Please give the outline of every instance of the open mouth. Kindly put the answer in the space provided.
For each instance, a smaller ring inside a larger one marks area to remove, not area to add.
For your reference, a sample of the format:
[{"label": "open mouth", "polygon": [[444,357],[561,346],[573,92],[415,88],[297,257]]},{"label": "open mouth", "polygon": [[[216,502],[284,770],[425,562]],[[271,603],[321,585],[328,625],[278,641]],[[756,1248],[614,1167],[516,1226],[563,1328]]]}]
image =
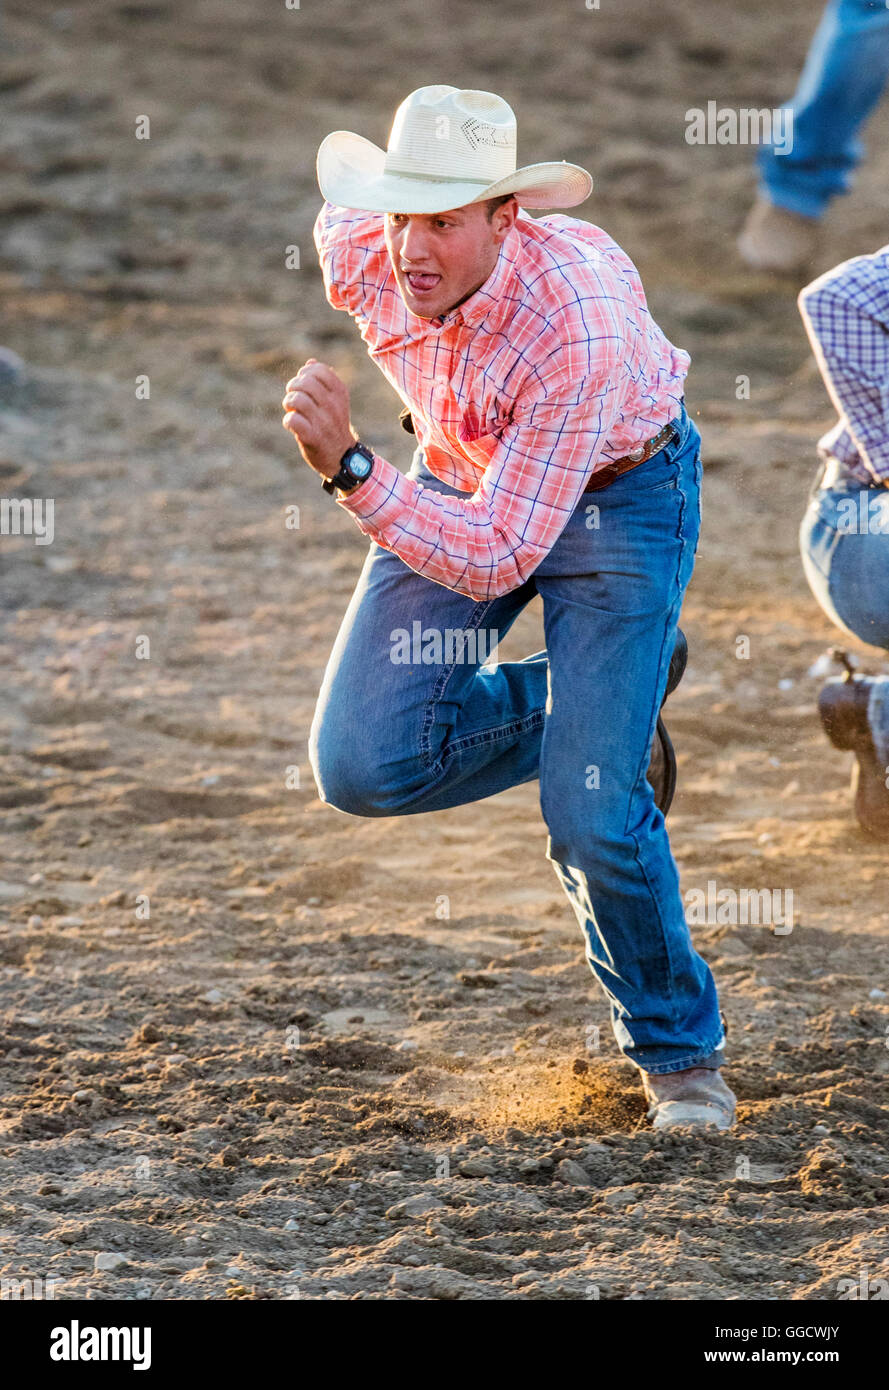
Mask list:
[{"label": "open mouth", "polygon": [[425,273],[405,272],[405,279],[412,293],[418,296],[428,294],[436,288],[440,282],[442,276],[435,274]]}]

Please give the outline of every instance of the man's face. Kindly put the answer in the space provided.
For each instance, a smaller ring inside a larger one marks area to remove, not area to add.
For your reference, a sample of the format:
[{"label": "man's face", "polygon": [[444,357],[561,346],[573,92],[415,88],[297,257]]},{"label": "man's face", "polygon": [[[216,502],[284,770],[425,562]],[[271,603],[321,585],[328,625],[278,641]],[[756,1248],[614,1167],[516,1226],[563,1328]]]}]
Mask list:
[{"label": "man's face", "polygon": [[512,200],[495,209],[490,221],[483,202],[436,214],[387,214],[385,220],[385,240],[399,291],[408,309],[417,316],[428,319],[442,315],[470,296],[489,278],[496,264],[499,248],[515,221],[518,205]]}]

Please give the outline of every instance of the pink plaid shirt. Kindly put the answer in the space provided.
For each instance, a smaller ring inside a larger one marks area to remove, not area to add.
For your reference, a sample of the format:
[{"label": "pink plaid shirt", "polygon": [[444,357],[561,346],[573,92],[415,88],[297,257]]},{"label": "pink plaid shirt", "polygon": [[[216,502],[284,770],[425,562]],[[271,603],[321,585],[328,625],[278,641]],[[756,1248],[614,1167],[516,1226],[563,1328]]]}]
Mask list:
[{"label": "pink plaid shirt", "polygon": [[410,409],[418,441],[430,472],[470,496],[456,498],[425,488],[376,454],[372,475],[349,496],[337,495],[363,532],[427,578],[478,601],[492,599],[522,585],[557,541],[593,472],[649,440],[679,412],[690,356],[671,345],[650,315],[638,271],[608,234],[591,224],[562,215],[533,218],[522,212],[501,246],[494,271],[484,285],[458,307],[431,321],[413,315],[400,297],[385,244],[383,215],[349,210],[324,203],[313,230],[329,303],[353,316],[370,355]]}]

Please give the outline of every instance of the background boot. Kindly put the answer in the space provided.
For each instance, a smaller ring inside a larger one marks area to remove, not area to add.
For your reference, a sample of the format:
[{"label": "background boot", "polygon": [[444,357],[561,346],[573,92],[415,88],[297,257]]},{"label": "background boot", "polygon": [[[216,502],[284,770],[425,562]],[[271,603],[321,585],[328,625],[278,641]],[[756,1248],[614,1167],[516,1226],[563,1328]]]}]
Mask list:
[{"label": "background boot", "polygon": [[738,250],[743,260],[753,269],[788,274],[801,273],[809,270],[817,244],[818,221],[775,205],[761,195],[756,201],[737,240]]},{"label": "background boot", "polygon": [[866,677],[833,678],[823,686],[818,699],[819,715],[827,736],[836,748],[853,751],[857,757],[852,776],[852,787],[855,813],[861,828],[873,838],[889,839],[889,789],[886,785],[887,771],[878,760],[868,718],[868,710],[873,682]]}]

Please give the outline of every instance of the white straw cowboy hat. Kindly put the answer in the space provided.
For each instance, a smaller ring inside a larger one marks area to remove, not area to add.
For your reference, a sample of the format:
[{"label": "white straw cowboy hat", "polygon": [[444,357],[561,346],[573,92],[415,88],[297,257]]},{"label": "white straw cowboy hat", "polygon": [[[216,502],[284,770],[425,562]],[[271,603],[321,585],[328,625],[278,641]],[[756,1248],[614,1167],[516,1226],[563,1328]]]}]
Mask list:
[{"label": "white straw cowboy hat", "polygon": [[583,202],[594,186],[587,170],[565,161],[542,163],[516,168],[517,129],[515,116],[508,103],[493,93],[436,85],[416,89],[398,106],[386,151],[354,132],[336,131],[324,138],[317,155],[317,176],[324,199],[345,208],[386,213],[433,214],[513,192],[521,205],[544,208],[571,207]]}]

